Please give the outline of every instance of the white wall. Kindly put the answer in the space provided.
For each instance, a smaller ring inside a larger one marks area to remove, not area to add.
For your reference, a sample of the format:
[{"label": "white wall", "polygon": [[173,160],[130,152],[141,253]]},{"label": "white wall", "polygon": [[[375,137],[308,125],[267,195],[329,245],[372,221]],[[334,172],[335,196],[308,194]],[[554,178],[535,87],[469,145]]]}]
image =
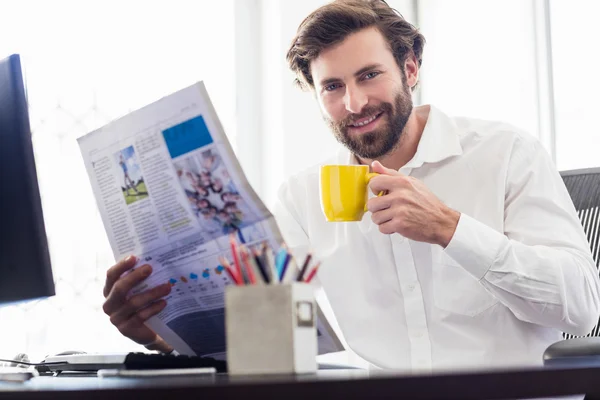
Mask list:
[{"label": "white wall", "polygon": [[285,57],[286,53],[300,23],[309,13],[326,2],[322,0],[291,1],[265,0],[263,4],[263,58],[264,62],[263,89],[263,133],[262,138],[266,151],[264,159],[262,181],[262,196],[268,206],[272,205],[276,197],[277,189],[283,180],[293,173],[318,162],[334,152],[338,145],[323,122],[316,102],[311,93],[302,91],[293,85],[294,75],[289,71]]},{"label": "white wall", "polygon": [[598,95],[600,91],[600,55],[597,42],[600,37],[600,26],[597,19],[600,12],[600,1],[572,0],[568,1],[552,0],[550,6],[552,33],[554,74],[556,105],[556,133],[557,165],[562,170],[596,167],[600,167],[600,130],[597,119],[600,102]]},{"label": "white wall", "polygon": [[535,48],[533,26],[533,8],[530,1],[516,0],[421,0],[419,12],[419,25],[427,41],[425,48],[421,80],[421,95],[424,102],[436,105],[449,114],[505,121],[521,127],[533,135],[538,137],[538,118],[536,89]]}]

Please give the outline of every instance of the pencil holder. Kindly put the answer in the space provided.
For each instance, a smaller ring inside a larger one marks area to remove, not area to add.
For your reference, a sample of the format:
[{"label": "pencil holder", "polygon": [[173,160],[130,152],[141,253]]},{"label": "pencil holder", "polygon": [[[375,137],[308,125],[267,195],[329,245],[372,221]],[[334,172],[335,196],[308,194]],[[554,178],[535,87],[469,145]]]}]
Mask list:
[{"label": "pencil holder", "polygon": [[292,284],[270,285],[227,286],[225,293],[226,335],[228,370],[229,374],[269,374],[314,373],[317,369],[317,360],[316,304],[313,287],[305,283],[290,283]]}]

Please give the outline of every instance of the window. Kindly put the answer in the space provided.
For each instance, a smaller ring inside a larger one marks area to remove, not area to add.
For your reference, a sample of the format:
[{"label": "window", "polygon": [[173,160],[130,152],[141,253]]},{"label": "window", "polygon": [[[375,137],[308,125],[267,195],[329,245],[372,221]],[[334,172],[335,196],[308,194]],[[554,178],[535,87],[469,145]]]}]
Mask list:
[{"label": "window", "polygon": [[103,286],[106,270],[114,261],[95,203],[76,139],[113,119],[199,80],[204,80],[225,129],[235,146],[234,0],[205,1],[179,0],[160,2],[99,0],[82,2],[61,0],[52,2],[11,0],[0,3],[0,58],[16,52],[22,55],[27,83],[35,154],[57,292],[54,298],[0,308],[1,333],[0,358],[12,357],[19,352],[26,352],[34,362],[46,355],[66,350],[107,351],[136,351],[136,345],[121,336],[101,310]]},{"label": "window", "polygon": [[584,0],[573,0],[568,2],[552,0],[550,4],[552,52],[554,79],[556,139],[557,166],[560,170],[565,170],[600,166],[600,129],[596,118],[600,104],[598,96],[600,92],[600,56],[597,50],[597,39],[600,35],[600,27],[596,19],[600,11],[600,2]]},{"label": "window", "polygon": [[426,0],[418,2],[418,25],[426,39],[421,77],[421,103],[431,103],[450,115],[496,120],[510,123],[538,137],[538,119],[535,59],[535,39],[533,22],[533,8],[530,2],[519,0],[452,0]]}]

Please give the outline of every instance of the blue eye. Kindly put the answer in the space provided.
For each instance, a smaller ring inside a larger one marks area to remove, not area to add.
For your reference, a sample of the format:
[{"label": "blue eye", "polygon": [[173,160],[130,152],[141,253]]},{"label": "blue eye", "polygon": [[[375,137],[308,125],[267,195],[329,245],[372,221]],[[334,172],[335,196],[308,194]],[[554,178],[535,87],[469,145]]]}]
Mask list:
[{"label": "blue eye", "polygon": [[365,75],[364,78],[365,79],[367,80],[372,79],[380,74],[377,72],[373,71],[375,72],[370,72]]},{"label": "blue eye", "polygon": [[340,88],[340,84],[335,83],[337,84],[332,84],[324,87],[325,90],[328,91],[332,91],[338,88],[339,86]]}]

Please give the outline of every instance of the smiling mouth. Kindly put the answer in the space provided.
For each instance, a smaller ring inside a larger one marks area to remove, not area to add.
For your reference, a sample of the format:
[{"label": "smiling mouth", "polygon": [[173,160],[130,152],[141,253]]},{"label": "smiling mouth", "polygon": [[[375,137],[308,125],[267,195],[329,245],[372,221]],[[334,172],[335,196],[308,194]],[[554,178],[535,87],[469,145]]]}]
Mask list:
[{"label": "smiling mouth", "polygon": [[348,125],[347,126],[351,128],[362,128],[367,126],[375,122],[383,113],[384,112],[380,112],[376,114],[366,118],[362,118],[355,122]]}]

